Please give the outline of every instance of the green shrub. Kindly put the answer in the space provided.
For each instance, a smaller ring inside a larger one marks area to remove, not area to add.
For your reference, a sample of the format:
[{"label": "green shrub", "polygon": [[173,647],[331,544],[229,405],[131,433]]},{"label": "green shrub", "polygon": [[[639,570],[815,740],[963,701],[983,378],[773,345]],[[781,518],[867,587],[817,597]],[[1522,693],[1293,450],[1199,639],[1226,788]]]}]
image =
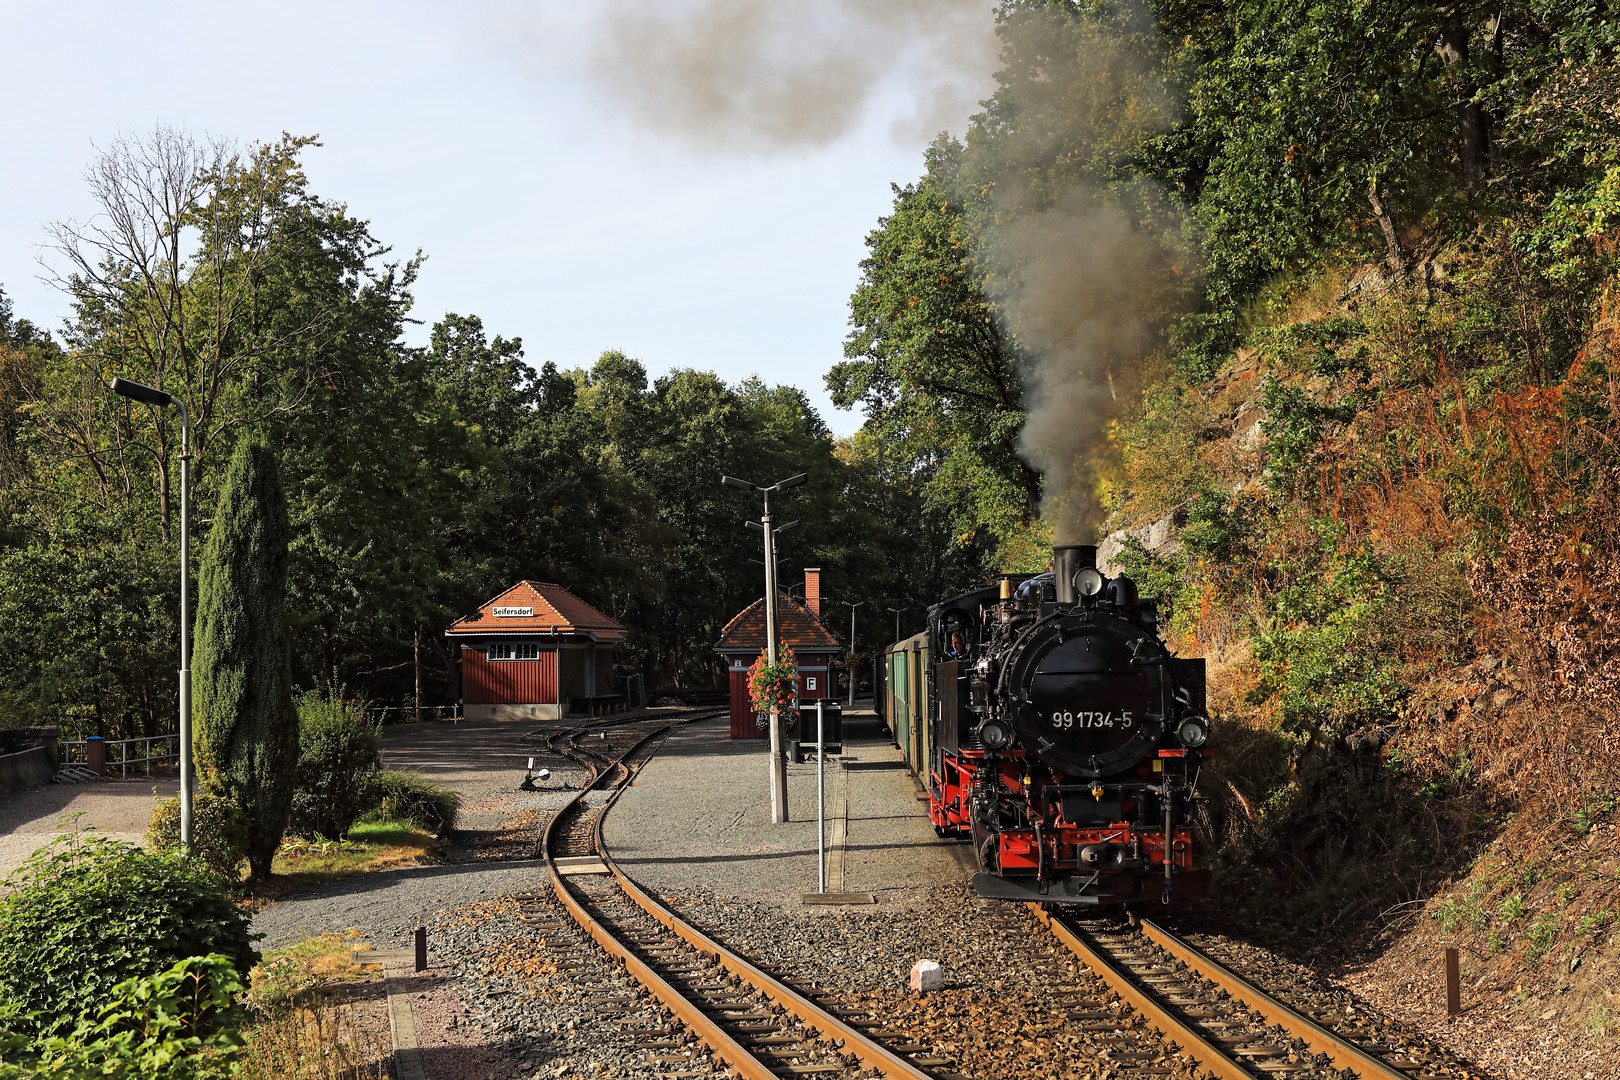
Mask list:
[{"label": "green shrub", "polygon": [[114,988],[128,979],[154,977],[187,958],[217,953],[226,957],[243,979],[258,959],[246,918],[235,909],[221,882],[200,860],[150,852],[91,833],[61,833],[6,880],[5,887],[16,890],[0,899],[0,1004],[16,1007],[15,1031],[32,1036],[63,1035],[113,997]]},{"label": "green shrub", "polygon": [[[246,820],[241,808],[231,801],[206,793],[198,793],[193,799],[193,854],[212,872],[226,882],[234,884],[238,880],[240,864],[245,857],[247,837]],[[180,846],[180,800],[176,797],[161,801],[151,813],[145,845],[155,851],[178,851]]]},{"label": "green shrub", "polygon": [[369,781],[380,767],[377,726],[369,722],[360,708],[343,702],[339,696],[310,691],[297,699],[299,721],[299,760],[290,823],[291,830],[301,836],[340,840],[367,807]]},{"label": "green shrub", "polygon": [[408,822],[442,836],[452,828],[460,798],[453,790],[433,784],[418,774],[392,770],[375,773],[369,785],[371,812],[377,816]]},{"label": "green shrub", "polygon": [[218,953],[184,959],[157,975],[125,980],[112,988],[109,999],[94,1016],[83,1017],[69,1035],[44,1038],[12,1057],[33,1058],[26,1064],[0,1068],[0,1080],[45,1075],[71,1080],[92,1076],[114,1076],[147,1080],[207,1080],[229,1076],[242,1041],[238,1033],[246,1017],[236,1002],[245,989],[229,958]]}]

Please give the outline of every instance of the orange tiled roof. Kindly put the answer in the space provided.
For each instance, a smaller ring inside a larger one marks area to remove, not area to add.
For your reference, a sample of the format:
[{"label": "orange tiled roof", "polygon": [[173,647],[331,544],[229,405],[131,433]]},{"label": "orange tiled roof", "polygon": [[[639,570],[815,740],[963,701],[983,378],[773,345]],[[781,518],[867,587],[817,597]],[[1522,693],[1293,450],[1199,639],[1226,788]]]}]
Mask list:
[{"label": "orange tiled roof", "polygon": [[560,585],[524,580],[479,607],[477,612],[452,624],[446,631],[447,636],[462,634],[528,633],[588,634],[600,642],[621,640],[627,632],[624,626],[585,602]]},{"label": "orange tiled roof", "polygon": [[[777,608],[778,639],[798,652],[839,651],[842,647],[801,601],[780,590]],[[717,652],[742,651],[757,653],[766,647],[765,620],[765,604],[763,596],[734,617],[726,626],[715,648]]]}]

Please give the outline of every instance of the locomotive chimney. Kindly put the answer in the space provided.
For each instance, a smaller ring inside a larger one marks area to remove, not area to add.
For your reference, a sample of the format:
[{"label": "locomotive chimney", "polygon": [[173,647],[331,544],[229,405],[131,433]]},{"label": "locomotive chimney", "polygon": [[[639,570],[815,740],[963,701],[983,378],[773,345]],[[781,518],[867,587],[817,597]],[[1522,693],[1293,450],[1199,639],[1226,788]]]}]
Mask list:
[{"label": "locomotive chimney", "polygon": [[1078,602],[1074,584],[1074,575],[1079,569],[1096,566],[1097,547],[1093,545],[1061,545],[1054,547],[1053,564],[1056,601],[1061,604],[1071,605]]},{"label": "locomotive chimney", "polygon": [[814,616],[819,620],[822,616],[822,604],[820,584],[820,568],[805,568],[805,588],[804,592],[806,604]]}]

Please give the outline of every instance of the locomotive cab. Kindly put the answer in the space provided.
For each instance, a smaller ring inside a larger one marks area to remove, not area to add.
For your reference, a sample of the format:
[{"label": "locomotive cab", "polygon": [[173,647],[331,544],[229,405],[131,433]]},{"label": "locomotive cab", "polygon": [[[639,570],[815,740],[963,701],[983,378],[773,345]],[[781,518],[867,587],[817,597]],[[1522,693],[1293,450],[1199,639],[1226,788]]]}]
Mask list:
[{"label": "locomotive cab", "polygon": [[973,881],[980,897],[1096,904],[1195,892],[1207,885],[1207,874],[1193,868],[1191,856],[1197,777],[1210,727],[1204,712],[1204,661],[1173,656],[1160,635],[1155,603],[1142,600],[1128,576],[1107,577],[1097,565],[1094,546],[1056,547],[1050,574],[1008,577],[930,608],[928,645],[934,657],[928,721],[933,735],[927,773],[931,816],[940,835],[972,838],[980,868]]}]

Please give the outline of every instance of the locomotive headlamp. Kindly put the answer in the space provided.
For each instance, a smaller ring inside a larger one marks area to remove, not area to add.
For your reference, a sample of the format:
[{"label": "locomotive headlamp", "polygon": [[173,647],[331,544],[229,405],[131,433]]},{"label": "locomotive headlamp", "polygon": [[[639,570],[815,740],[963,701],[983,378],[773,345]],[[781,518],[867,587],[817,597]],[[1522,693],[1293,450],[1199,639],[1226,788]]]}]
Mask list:
[{"label": "locomotive headlamp", "polygon": [[1101,572],[1094,567],[1089,566],[1082,568],[1075,573],[1074,580],[1075,588],[1078,594],[1085,597],[1097,596],[1104,588],[1105,580]]},{"label": "locomotive headlamp", "polygon": [[1000,720],[990,719],[981,723],[977,733],[981,743],[986,749],[999,750],[1006,748],[1011,740],[1011,733],[1009,727]]},{"label": "locomotive headlamp", "polygon": [[1191,717],[1182,721],[1177,730],[1178,739],[1185,747],[1194,748],[1201,746],[1207,741],[1209,729],[1208,720],[1202,717]]}]

